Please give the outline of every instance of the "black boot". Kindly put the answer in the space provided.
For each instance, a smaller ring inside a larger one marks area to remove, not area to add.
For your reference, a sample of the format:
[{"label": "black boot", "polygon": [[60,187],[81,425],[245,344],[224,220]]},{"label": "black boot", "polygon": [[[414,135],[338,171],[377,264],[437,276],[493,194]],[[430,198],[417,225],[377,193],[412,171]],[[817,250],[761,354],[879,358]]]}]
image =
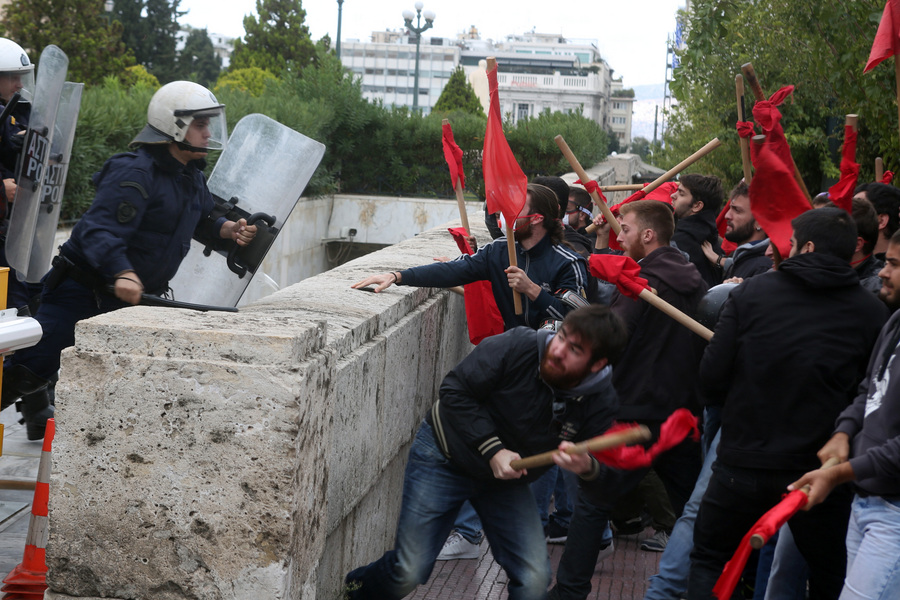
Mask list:
[{"label": "black boot", "polygon": [[47,419],[54,417],[54,408],[51,404],[49,390],[45,388],[33,393],[22,396],[20,405],[22,415],[26,425],[26,431],[28,440],[34,441],[43,439],[45,432]]},{"label": "black boot", "polygon": [[25,366],[20,364],[3,368],[3,376],[2,393],[0,393],[0,411],[11,405],[19,398],[38,391],[44,388],[49,384],[48,380],[38,376]]}]

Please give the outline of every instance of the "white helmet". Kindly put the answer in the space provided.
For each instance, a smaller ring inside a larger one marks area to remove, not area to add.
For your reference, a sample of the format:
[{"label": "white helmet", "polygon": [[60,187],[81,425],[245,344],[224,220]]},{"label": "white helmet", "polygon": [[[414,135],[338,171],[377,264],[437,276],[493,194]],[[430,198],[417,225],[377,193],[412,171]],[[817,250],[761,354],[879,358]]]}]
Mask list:
[{"label": "white helmet", "polygon": [[[227,140],[227,126],[225,118],[224,104],[219,104],[214,95],[206,88],[196,83],[185,81],[175,81],[162,86],[153,96],[148,107],[148,123],[145,127],[131,143],[132,146],[144,144],[163,144],[176,142],[183,147],[198,151],[219,150],[224,148]],[[191,122],[200,117],[209,119],[209,131],[211,136],[206,147],[198,147],[192,146],[184,141]]]},{"label": "white helmet", "polygon": [[0,38],[0,75],[17,75],[21,77],[23,88],[20,92],[23,100],[31,101],[31,95],[34,88],[34,66],[31,62],[27,54],[21,46],[11,40],[4,38]]}]

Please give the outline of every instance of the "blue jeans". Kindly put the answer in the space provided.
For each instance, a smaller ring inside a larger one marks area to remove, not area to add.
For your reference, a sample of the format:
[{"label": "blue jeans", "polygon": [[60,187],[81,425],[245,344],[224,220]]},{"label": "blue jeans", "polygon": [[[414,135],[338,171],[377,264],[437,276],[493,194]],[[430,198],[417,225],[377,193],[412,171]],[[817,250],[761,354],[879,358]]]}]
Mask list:
[{"label": "blue jeans", "polygon": [[468,542],[475,544],[479,544],[483,541],[482,524],[480,518],[468,500],[462,506],[454,522],[453,528],[457,530]]},{"label": "blue jeans", "polygon": [[554,466],[530,485],[536,501],[539,514],[542,524],[546,527],[549,521],[549,506],[553,497],[555,510],[553,517],[556,522],[564,528],[568,528],[573,512],[573,508],[571,500],[577,493],[577,476],[569,471]]},{"label": "blue jeans", "polygon": [[650,577],[650,584],[643,600],[677,600],[683,597],[686,592],[690,567],[690,553],[693,546],[693,529],[698,509],[712,472],[712,465],[715,461],[721,433],[717,431],[707,450],[703,465],[693,491],[674,527],[665,550],[661,557],[659,565],[659,573]]},{"label": "blue jeans", "polygon": [[900,598],[900,500],[887,500],[877,496],[863,497],[856,495],[853,500],[846,542],[847,548],[847,574],[840,600],[886,600]]},{"label": "blue jeans", "polygon": [[[771,540],[764,549],[775,543],[774,556],[771,565],[771,571],[764,591],[766,600],[805,600],[806,596],[807,581],[809,576],[809,567],[796,545],[791,530],[789,526],[782,526],[777,535],[777,540]],[[761,587],[757,578],[757,591]]]},{"label": "blue jeans", "polygon": [[399,600],[413,591],[417,585],[426,583],[462,504],[468,499],[482,520],[494,558],[507,574],[509,598],[513,600],[544,600],[550,580],[550,567],[543,531],[535,507],[535,500],[527,484],[476,480],[455,469],[437,447],[431,426],[422,422],[411,447],[405,475],[401,510],[394,548],[375,562],[356,569],[347,575],[349,598],[357,600]]}]

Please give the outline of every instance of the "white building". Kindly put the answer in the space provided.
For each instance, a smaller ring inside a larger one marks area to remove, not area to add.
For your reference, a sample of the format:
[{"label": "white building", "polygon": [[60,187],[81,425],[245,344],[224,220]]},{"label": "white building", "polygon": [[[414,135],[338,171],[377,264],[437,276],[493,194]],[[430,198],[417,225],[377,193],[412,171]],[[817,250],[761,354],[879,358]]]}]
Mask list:
[{"label": "white building", "polygon": [[[455,40],[423,36],[420,43],[419,108],[426,115],[437,101],[453,70],[460,64],[468,77],[479,70],[479,63],[489,57],[496,58],[499,70],[498,77],[502,114],[511,116],[514,121],[528,117],[535,117],[543,111],[579,112],[607,129],[611,129],[612,70],[600,54],[595,42],[590,40],[568,40],[557,35],[533,33],[510,37],[499,43],[480,39],[475,28]],[[371,100],[381,100],[387,105],[412,107],[415,84],[415,37],[404,31],[373,32],[371,43],[343,39],[341,57],[343,64],[361,77],[364,96]],[[629,144],[631,119],[629,110],[623,135]]]},{"label": "white building", "polygon": [[[222,69],[226,69],[230,64],[230,58],[233,51],[235,38],[211,32],[208,32],[208,36],[212,42],[215,53],[221,58],[221,63]],[[190,33],[190,29],[180,29],[176,34],[176,52],[180,53],[183,49]]]},{"label": "white building", "polygon": [[612,81],[612,90],[610,102],[610,120],[609,124],[613,134],[617,137],[622,151],[624,151],[630,147],[631,143],[631,133],[632,125],[633,105],[635,101],[633,90],[627,90],[623,89],[623,83],[621,79]]}]

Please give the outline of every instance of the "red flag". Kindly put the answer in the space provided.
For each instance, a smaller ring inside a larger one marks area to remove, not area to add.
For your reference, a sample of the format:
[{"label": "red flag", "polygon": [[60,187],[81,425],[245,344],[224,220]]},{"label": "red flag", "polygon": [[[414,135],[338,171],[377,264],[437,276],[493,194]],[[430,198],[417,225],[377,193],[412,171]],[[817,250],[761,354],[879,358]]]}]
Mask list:
[{"label": "red flag", "polygon": [[764,230],[783,258],[788,258],[790,251],[790,238],[792,234],[791,220],[811,208],[793,176],[793,169],[788,167],[766,142],[759,148],[754,157],[754,165],[756,172],[749,187],[751,211],[759,226]]},{"label": "red flag", "polygon": [[808,502],[808,495],[799,489],[785,495],[783,500],[759,519],[747,533],[741,541],[733,557],[726,565],[713,590],[714,595],[720,600],[726,600],[730,599],[735,587],[741,576],[752,549],[750,541],[753,536],[759,534],[767,541],[795,514]]},{"label": "red flag", "polygon": [[726,255],[730,255],[737,247],[737,244],[726,239],[725,238],[727,223],[725,216],[730,208],[731,200],[728,200],[716,219],[717,230],[720,236],[723,240],[721,246],[723,251]]},{"label": "red flag", "polygon": [[[470,342],[475,346],[485,338],[504,332],[504,323],[494,298],[491,283],[486,280],[471,283],[464,286],[465,293],[464,297]],[[463,227],[449,229],[461,252],[471,255],[472,251],[466,239],[468,234]]]},{"label": "red flag", "polygon": [[766,135],[766,142],[789,168],[792,173],[795,169],[794,162],[791,155],[789,146],[780,122],[782,115],[776,107],[782,104],[787,97],[793,93],[794,86],[786,86],[775,92],[768,100],[757,102],[754,106],[752,111],[755,119]]},{"label": "red flag", "polygon": [[891,184],[893,180],[894,174],[892,171],[885,171],[881,182],[887,184]]},{"label": "red flag", "polygon": [[642,291],[649,288],[648,281],[640,276],[640,267],[635,260],[625,255],[605,254],[592,254],[589,259],[589,266],[591,274],[600,279],[616,285],[621,294],[637,300]]},{"label": "red flag", "polygon": [[[642,445],[628,446],[621,446],[591,453],[600,462],[614,468],[630,470],[649,467],[657,456],[679,444],[691,435],[695,441],[699,441],[699,431],[697,425],[697,418],[687,409],[682,408],[673,412],[661,426],[658,440],[647,450]],[[616,424],[606,433],[612,433],[622,430],[629,429],[633,426],[622,424]]]},{"label": "red flag", "polygon": [[465,180],[462,162],[463,152],[455,142],[451,126],[449,122],[442,124],[442,143],[444,155],[450,171],[452,185],[455,190],[457,183],[458,179],[464,189],[465,185]]},{"label": "red flag", "polygon": [[864,69],[864,74],[886,59],[900,53],[900,0],[887,0],[872,47],[869,58]]},{"label": "red flag", "polygon": [[840,165],[841,176],[838,182],[829,188],[829,198],[837,206],[844,209],[852,215],[852,200],[858,177],[860,165],[855,162],[857,141],[857,133],[851,126],[845,125],[845,137],[842,149],[842,157]]},{"label": "red flag", "polygon": [[501,211],[507,223],[512,224],[524,205],[526,199],[527,179],[516,160],[503,133],[498,93],[497,67],[488,72],[490,99],[490,105],[485,136],[483,156],[483,167],[485,183],[485,191],[488,213],[493,214]]}]

